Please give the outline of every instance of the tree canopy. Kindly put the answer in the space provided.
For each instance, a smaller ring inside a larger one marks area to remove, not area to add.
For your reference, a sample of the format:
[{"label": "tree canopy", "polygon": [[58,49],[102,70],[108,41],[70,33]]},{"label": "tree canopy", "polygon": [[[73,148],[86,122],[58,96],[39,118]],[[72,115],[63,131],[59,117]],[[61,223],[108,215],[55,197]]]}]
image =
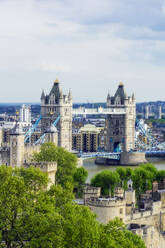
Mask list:
[{"label": "tree canopy", "polygon": [[64,188],[60,185],[56,186],[54,185],[48,190],[46,190],[48,181],[48,177],[38,169],[31,167],[27,169],[21,168],[13,168],[4,166],[0,166],[0,179],[1,183],[0,192],[0,247],[9,248],[72,248],[112,248],[121,247],[125,248],[129,246],[136,248],[145,247],[143,241],[137,236],[126,230],[126,226],[117,220],[106,225],[102,225],[96,220],[96,216],[92,213],[88,207],[78,205],[73,202],[74,197],[71,190],[73,186],[70,182],[66,183]]},{"label": "tree canopy", "polygon": [[119,186],[126,190],[128,186],[127,183],[130,178],[133,182],[133,187],[135,190],[137,199],[139,199],[140,195],[141,194],[148,190],[152,190],[152,183],[157,179],[158,183],[164,179],[165,177],[165,170],[162,170],[158,171],[155,167],[155,166],[149,163],[147,164],[143,164],[138,167],[134,169],[129,168],[125,167],[119,167],[114,171],[103,171],[97,174],[92,178],[91,183],[94,186],[103,188],[102,189],[102,194],[105,195],[113,195],[114,189],[117,186]]},{"label": "tree canopy", "polygon": [[101,187],[101,191],[102,195],[109,195],[113,196],[114,194],[114,190],[115,188],[118,184],[120,180],[119,174],[118,173],[114,171],[114,172],[106,170],[99,173],[95,176],[93,177],[91,181],[91,185],[97,187]]},{"label": "tree canopy", "polygon": [[133,247],[140,248],[145,248],[145,245],[141,238],[127,230],[124,224],[117,218],[112,221],[110,221],[107,225],[103,226],[102,227],[102,232],[101,236],[102,236],[100,248],[102,247],[113,248],[130,247],[135,248]]},{"label": "tree canopy", "polygon": [[65,150],[64,148],[55,146],[56,145],[50,142],[42,145],[41,148],[40,152],[36,153],[34,153],[33,158],[33,160],[40,162],[41,161],[56,161],[57,163],[56,183],[61,185],[64,187],[67,182],[74,183],[74,175],[76,171],[77,163],[77,157],[73,154]]}]

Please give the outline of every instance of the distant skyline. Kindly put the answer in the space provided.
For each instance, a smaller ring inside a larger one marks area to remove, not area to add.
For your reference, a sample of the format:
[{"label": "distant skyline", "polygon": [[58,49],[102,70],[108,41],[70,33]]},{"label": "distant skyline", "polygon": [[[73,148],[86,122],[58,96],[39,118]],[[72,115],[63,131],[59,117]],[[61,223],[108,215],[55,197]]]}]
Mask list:
[{"label": "distant skyline", "polygon": [[54,81],[58,77],[63,90],[67,93],[71,88],[74,102],[105,102],[108,90],[112,96],[117,88],[120,81],[124,83],[128,94],[132,94],[134,91],[137,102],[165,100],[165,27],[165,0],[85,0],[81,1],[75,0],[0,0],[0,102],[39,102],[42,90],[43,88],[48,94]]}]

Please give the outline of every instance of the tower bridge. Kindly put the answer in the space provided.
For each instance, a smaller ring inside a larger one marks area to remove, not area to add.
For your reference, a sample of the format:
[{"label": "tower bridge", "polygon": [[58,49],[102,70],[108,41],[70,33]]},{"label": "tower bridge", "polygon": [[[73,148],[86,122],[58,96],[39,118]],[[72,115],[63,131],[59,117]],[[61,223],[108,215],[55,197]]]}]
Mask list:
[{"label": "tower bridge", "polygon": [[107,108],[103,108],[101,107],[93,109],[88,109],[82,108],[76,109],[72,109],[72,99],[71,92],[67,95],[63,94],[58,80],[56,80],[49,94],[47,96],[43,90],[41,97],[41,113],[42,117],[41,122],[41,131],[43,135],[49,126],[60,116],[60,120],[57,124],[58,136],[58,145],[63,147],[71,152],[72,144],[72,116],[75,115],[105,115],[106,121],[106,142],[105,151],[110,153],[114,152],[118,152],[122,151],[127,152],[134,148],[135,144],[135,121],[136,117],[135,106],[135,98],[133,93],[132,96],[128,96],[126,92],[122,83],[120,83],[116,92],[114,96],[110,96],[108,92],[107,101]]},{"label": "tower bridge", "polygon": [[[82,158],[97,157],[111,158],[110,159],[123,161],[123,164],[129,160],[131,165],[135,160],[137,164],[144,160],[140,153],[136,155],[133,151],[135,150],[135,132],[136,110],[136,102],[134,94],[128,96],[122,83],[120,83],[115,94],[111,96],[108,92],[106,103],[107,105],[106,109],[101,107],[92,109],[81,108],[75,109],[72,108],[72,96],[70,90],[67,95],[63,94],[59,81],[57,80],[53,83],[53,87],[48,95],[43,90],[41,97],[41,114],[39,118],[30,130],[26,134],[21,131],[18,124],[13,130],[10,135],[10,146],[8,150],[4,150],[4,147],[0,153],[7,155],[1,157],[4,162],[5,163],[13,165],[20,166],[24,160],[30,156],[30,154],[39,148],[39,145],[43,142],[51,141],[69,151],[72,151],[72,116],[81,115],[105,115],[105,136],[106,140],[105,145],[105,151],[101,153],[80,154]],[[35,131],[36,127],[41,122],[41,138],[34,144],[29,143],[27,147],[28,140],[30,140],[30,135]],[[10,157],[10,162],[6,161],[6,157]]]},{"label": "tower bridge", "polygon": [[88,109],[81,107],[77,109],[72,109],[72,115],[76,116],[81,115],[105,115],[105,126],[106,140],[105,151],[112,153],[113,152],[118,152],[122,151],[125,152],[129,152],[130,150],[134,150],[135,146],[135,131],[136,109],[136,101],[134,95],[128,96],[125,90],[123,83],[120,83],[116,92],[114,96],[111,96],[109,92],[107,98],[106,102],[108,107],[104,108],[101,107],[93,109]]}]

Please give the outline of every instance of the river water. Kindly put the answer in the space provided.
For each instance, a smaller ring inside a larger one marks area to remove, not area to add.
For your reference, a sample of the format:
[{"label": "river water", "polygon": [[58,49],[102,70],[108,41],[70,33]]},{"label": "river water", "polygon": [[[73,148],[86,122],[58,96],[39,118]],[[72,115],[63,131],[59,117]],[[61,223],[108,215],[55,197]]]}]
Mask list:
[{"label": "river water", "polygon": [[[91,178],[98,173],[104,170],[110,170],[114,171],[117,167],[115,164],[115,166],[109,165],[105,166],[107,165],[97,165],[95,164],[95,160],[93,159],[88,159],[83,161],[83,166],[87,169],[88,173],[87,183],[90,183]],[[165,159],[155,158],[147,158],[148,162],[153,164],[158,170],[165,170]],[[128,166],[131,168],[136,168],[136,166]]]}]

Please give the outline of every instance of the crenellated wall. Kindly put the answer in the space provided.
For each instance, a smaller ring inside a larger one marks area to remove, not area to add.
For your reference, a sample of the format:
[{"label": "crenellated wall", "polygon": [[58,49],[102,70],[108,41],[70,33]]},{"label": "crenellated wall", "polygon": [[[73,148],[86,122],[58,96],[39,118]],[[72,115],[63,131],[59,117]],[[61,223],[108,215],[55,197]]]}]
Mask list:
[{"label": "crenellated wall", "polygon": [[48,185],[48,189],[53,185],[55,184],[55,179],[57,168],[57,163],[55,162],[28,162],[30,163],[25,163],[22,165],[26,168],[31,167],[29,166],[33,166],[40,169],[43,172],[48,174],[49,181]]},{"label": "crenellated wall", "polygon": [[97,216],[97,220],[102,223],[108,223],[108,222],[116,217],[117,217],[123,221],[125,221],[126,203],[126,201],[122,199],[112,198],[91,198],[86,200],[86,203],[90,208]]}]

